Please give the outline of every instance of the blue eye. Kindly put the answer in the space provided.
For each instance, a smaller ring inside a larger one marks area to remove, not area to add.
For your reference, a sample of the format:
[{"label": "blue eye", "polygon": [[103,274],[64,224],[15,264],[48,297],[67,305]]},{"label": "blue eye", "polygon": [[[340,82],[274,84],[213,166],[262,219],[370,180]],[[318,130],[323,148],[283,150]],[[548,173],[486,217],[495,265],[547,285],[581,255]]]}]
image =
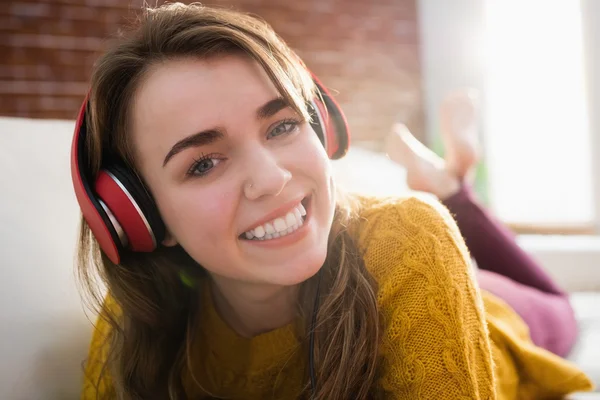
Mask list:
[{"label": "blue eye", "polygon": [[268,138],[272,138],[293,133],[299,126],[300,122],[296,120],[284,120],[275,127],[267,136]]},{"label": "blue eye", "polygon": [[206,155],[208,156],[203,156],[195,161],[190,168],[187,173],[187,175],[194,176],[203,176],[207,174],[223,160],[219,158],[217,158],[213,155]]}]

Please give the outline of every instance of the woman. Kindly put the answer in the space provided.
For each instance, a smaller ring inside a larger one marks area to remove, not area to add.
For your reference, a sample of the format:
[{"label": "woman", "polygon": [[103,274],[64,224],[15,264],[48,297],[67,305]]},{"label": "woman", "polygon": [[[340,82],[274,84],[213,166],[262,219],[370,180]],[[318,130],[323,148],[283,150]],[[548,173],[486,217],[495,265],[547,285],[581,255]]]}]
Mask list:
[{"label": "woman", "polygon": [[[591,387],[586,377],[576,368],[531,342],[521,319],[504,303],[490,295],[485,312],[481,295],[472,275],[466,247],[449,212],[438,203],[415,198],[382,200],[336,196],[329,160],[343,153],[343,137],[330,135],[343,121],[329,97],[289,48],[262,21],[231,11],[176,4],[146,11],[137,28],[125,35],[100,59],[94,71],[89,99],[81,110],[87,120],[77,128],[73,149],[74,186],[84,215],[80,236],[79,267],[85,283],[98,300],[91,277],[98,272],[109,290],[90,347],[83,398],[195,398],[269,399],[532,398],[555,396]],[[142,216],[140,224],[131,221],[132,216]],[[338,120],[328,125],[327,113]]]}]

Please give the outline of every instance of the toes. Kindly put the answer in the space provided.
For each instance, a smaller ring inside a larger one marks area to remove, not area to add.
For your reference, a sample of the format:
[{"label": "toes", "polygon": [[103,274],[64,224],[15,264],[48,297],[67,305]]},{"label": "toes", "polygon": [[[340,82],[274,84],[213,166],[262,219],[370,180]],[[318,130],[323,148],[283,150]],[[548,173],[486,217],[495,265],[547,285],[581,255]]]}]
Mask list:
[{"label": "toes", "polygon": [[421,164],[430,165],[437,168],[443,168],[444,162],[441,158],[417,139],[404,124],[396,124],[390,134],[385,138],[384,145],[384,150],[390,159],[401,164],[406,167],[420,166]]}]

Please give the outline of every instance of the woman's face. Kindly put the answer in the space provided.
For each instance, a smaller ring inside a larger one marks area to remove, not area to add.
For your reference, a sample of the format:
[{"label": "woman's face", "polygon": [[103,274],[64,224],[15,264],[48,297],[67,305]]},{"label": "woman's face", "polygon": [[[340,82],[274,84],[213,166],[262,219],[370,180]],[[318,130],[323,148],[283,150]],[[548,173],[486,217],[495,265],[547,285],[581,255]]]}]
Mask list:
[{"label": "woman's face", "polygon": [[328,236],[333,218],[334,198],[329,160],[324,149],[309,123],[289,107],[257,63],[241,56],[228,56],[209,60],[184,59],[164,62],[151,68],[136,93],[132,111],[132,131],[137,167],[155,199],[168,231],[166,245],[180,244],[196,261],[214,275],[243,282],[288,285],[300,283],[316,273],[325,260]]}]

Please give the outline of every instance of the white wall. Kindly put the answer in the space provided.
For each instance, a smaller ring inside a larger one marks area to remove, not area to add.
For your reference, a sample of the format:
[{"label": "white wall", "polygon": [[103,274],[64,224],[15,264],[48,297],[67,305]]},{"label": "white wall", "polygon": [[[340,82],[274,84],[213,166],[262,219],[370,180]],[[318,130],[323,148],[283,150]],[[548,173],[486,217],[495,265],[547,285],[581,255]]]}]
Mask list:
[{"label": "white wall", "polygon": [[596,200],[596,228],[600,233],[600,111],[600,69],[600,1],[596,0],[581,0],[583,23],[585,57],[589,105],[590,128],[592,145],[595,151],[595,155],[592,159],[593,166],[594,190]]},{"label": "white wall", "polygon": [[425,125],[429,140],[438,129],[438,111],[441,100],[447,92],[463,87],[471,87],[481,90],[483,83],[482,66],[483,56],[475,50],[481,48],[483,17],[483,0],[418,0],[419,27],[421,36],[421,57],[426,120]]},{"label": "white wall", "polygon": [[[438,129],[439,124],[438,115],[439,104],[445,93],[457,88],[469,86],[480,90],[485,101],[484,80],[484,55],[480,53],[483,49],[484,19],[485,0],[418,0],[419,25],[421,37],[421,55],[424,96],[425,100],[426,128],[430,140]],[[596,110],[600,110],[600,0],[578,0],[581,2],[584,36],[584,51],[585,55],[591,137],[594,154],[592,158],[594,191],[595,195],[596,227],[600,232],[600,113]],[[535,24],[532,20],[532,30]]]}]

